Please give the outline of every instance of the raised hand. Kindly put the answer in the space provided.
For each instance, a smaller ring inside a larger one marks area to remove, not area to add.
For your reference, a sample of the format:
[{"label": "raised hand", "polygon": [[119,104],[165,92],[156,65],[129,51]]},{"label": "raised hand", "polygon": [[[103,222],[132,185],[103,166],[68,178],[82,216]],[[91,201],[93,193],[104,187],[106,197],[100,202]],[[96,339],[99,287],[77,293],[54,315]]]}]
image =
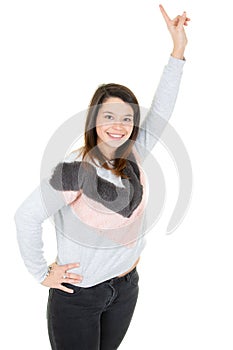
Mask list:
[{"label": "raised hand", "polygon": [[172,55],[173,56],[180,59],[183,59],[184,52],[188,41],[186,35],[184,28],[184,26],[187,26],[190,20],[191,19],[187,17],[185,10],[182,15],[177,15],[174,19],[170,19],[170,18],[165,10],[162,5],[159,5],[160,9],[160,10],[167,25],[167,27],[172,37],[173,42],[174,46],[173,50]]}]

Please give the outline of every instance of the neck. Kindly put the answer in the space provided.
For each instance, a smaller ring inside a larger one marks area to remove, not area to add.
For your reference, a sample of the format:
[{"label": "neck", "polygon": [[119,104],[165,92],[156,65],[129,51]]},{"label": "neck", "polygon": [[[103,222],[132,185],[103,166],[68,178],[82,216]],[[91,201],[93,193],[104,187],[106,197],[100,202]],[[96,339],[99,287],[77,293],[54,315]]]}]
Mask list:
[{"label": "neck", "polygon": [[115,158],[115,149],[111,147],[110,147],[104,143],[103,142],[99,142],[98,145],[98,147],[101,152],[107,160],[111,160]]}]

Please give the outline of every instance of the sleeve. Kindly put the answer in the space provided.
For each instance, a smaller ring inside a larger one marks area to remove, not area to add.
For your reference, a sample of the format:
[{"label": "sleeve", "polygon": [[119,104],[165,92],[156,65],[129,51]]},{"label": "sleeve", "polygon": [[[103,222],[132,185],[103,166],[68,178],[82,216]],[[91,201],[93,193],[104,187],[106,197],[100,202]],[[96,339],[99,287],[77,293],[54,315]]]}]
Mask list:
[{"label": "sleeve", "polygon": [[[80,192],[78,189],[74,191],[70,190],[70,185],[72,182],[72,172],[66,172],[71,169],[66,165],[63,169],[62,173],[59,171],[61,167],[59,162],[54,171],[52,177],[43,179],[38,186],[22,203],[15,212],[14,219],[16,225],[17,239],[21,255],[28,271],[35,277],[37,281],[41,283],[45,277],[48,269],[48,265],[44,257],[43,251],[42,230],[42,225],[45,220],[63,207],[69,204],[77,198]],[[65,180],[64,186],[61,187],[61,183]],[[59,176],[61,176],[63,181],[60,181]]]},{"label": "sleeve", "polygon": [[170,56],[168,63],[165,67],[155,94],[153,98],[151,106],[142,123],[140,126],[138,135],[135,146],[142,160],[145,158],[148,153],[152,150],[163,131],[168,121],[172,114],[175,104],[179,89],[181,79],[183,71],[183,67],[186,61],[179,59]]}]

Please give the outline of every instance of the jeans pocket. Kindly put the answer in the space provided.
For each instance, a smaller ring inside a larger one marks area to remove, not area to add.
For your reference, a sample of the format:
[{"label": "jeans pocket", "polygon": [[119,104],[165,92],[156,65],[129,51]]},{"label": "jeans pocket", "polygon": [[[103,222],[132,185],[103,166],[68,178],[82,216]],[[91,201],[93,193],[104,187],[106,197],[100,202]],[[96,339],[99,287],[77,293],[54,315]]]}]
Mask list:
[{"label": "jeans pocket", "polygon": [[61,290],[62,289],[53,288],[53,292],[58,295],[64,296],[70,298],[74,297],[78,294],[80,293],[83,288],[81,287],[66,283],[62,283],[62,285],[68,288],[73,290],[73,293],[71,293]]},{"label": "jeans pocket", "polygon": [[130,274],[130,284],[134,286],[138,286],[139,279],[139,275],[137,271],[138,270],[134,270],[132,274]]}]

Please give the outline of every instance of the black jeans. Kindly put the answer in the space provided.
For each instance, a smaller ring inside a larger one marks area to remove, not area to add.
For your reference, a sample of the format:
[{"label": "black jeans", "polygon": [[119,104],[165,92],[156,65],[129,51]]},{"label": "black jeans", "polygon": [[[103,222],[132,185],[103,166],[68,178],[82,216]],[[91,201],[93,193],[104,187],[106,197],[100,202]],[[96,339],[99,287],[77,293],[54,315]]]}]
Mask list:
[{"label": "black jeans", "polygon": [[139,289],[139,276],[136,267],[123,277],[116,277],[91,287],[85,288],[67,284],[64,285],[74,288],[74,293],[69,294],[58,289],[50,288],[49,293],[47,312],[49,339],[53,350],[113,350],[118,348],[126,333],[132,318],[138,297]]}]

